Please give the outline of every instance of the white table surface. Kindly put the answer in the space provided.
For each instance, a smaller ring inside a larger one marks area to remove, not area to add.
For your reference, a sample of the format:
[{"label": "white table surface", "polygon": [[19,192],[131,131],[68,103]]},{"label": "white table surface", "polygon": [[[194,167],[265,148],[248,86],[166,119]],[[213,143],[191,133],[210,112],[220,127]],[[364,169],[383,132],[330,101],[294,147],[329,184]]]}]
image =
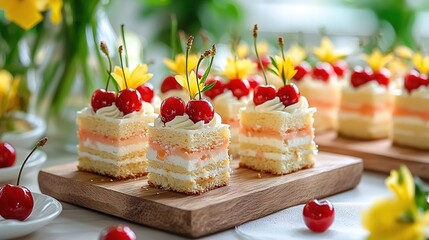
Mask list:
[{"label": "white table surface", "polygon": [[[54,239],[58,240],[75,239],[97,239],[101,230],[107,226],[113,225],[121,223],[130,226],[137,235],[138,239],[142,239],[149,240],[154,239],[158,240],[166,239],[173,240],[185,238],[158,230],[146,227],[111,216],[76,206],[65,203],[63,203],[63,209],[62,214],[49,224],[36,232],[20,239],[30,240],[43,239]],[[388,175],[370,172],[365,172],[359,185],[355,189],[326,198],[334,204],[337,203],[367,203],[372,202],[379,198],[390,194],[384,184],[384,180]],[[61,164],[76,160],[76,155],[62,150],[56,141],[50,141],[44,150],[48,155],[48,160],[44,167]],[[233,228],[225,231],[202,238],[207,240],[226,239],[243,239]],[[40,192],[37,182],[37,175],[26,176],[22,181],[22,184],[28,187],[31,191]]]}]

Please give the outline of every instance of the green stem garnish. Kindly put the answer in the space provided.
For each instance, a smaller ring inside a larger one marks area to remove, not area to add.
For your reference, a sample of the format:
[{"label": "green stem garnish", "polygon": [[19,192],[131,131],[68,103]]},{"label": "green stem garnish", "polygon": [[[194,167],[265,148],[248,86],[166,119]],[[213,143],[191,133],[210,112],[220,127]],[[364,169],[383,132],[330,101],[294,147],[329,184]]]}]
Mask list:
[{"label": "green stem garnish", "polygon": [[[207,57],[211,56],[212,54],[210,50],[206,50],[203,54],[202,53],[198,61],[196,68],[196,80],[197,86],[199,97],[200,100],[202,98],[201,93],[202,92],[200,88],[200,85],[198,79],[198,75],[199,67],[202,61]],[[211,67],[211,66],[212,65],[208,66]]]},{"label": "green stem garnish", "polygon": [[257,47],[257,35],[258,27],[256,23],[254,26],[253,32],[254,44],[255,53],[258,60],[258,62],[261,67],[261,71],[262,71],[266,86],[267,84],[268,86],[268,81],[266,76],[264,67],[260,58],[259,55]]},{"label": "green stem garnish", "polygon": [[109,55],[109,51],[107,46],[105,42],[103,41],[101,41],[100,44],[100,50],[104,53],[108,60],[109,66],[108,77],[105,90],[107,91],[108,89],[109,83],[111,79],[112,65],[111,60]]},{"label": "green stem garnish", "polygon": [[[188,87],[189,90],[190,88],[189,76],[188,69],[188,58],[190,50],[192,46],[194,37],[192,35],[188,37],[186,49],[185,64],[185,71],[186,79]],[[193,99],[193,95],[192,97],[190,92],[190,99]]]},{"label": "green stem garnish", "polygon": [[124,47],[125,53],[125,57],[126,67],[129,67],[128,54],[126,42],[125,37],[124,24],[122,24],[121,27],[121,34]]},{"label": "green stem garnish", "polygon": [[35,145],[31,151],[27,156],[21,166],[18,176],[16,185],[18,186],[20,181],[20,179],[24,166],[28,160],[29,158],[37,148],[42,147],[45,145],[48,139],[49,138],[45,137],[41,139],[40,139],[38,143]]},{"label": "green stem garnish", "polygon": [[284,41],[283,37],[279,37],[278,40],[279,45],[283,61],[282,60],[282,64],[281,68],[282,66],[281,72],[282,74],[281,75],[284,85],[288,84],[288,81],[286,79],[285,74],[284,70],[285,72],[284,65],[285,58],[284,51]]},{"label": "green stem garnish", "polygon": [[118,49],[120,60],[121,67],[122,71],[125,84],[125,85],[128,90],[128,86],[125,74],[123,63],[122,54],[123,50],[123,46],[121,44]]}]

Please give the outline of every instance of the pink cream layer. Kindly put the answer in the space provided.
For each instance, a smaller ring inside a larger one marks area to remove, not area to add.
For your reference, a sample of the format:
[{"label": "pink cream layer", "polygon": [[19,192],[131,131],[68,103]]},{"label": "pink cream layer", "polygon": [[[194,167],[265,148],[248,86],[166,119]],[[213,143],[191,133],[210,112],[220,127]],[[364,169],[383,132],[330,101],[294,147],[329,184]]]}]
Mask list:
[{"label": "pink cream layer", "polygon": [[228,141],[225,141],[223,144],[209,148],[201,149],[197,151],[192,151],[187,149],[176,147],[171,147],[164,145],[162,145],[156,142],[150,141],[149,144],[150,147],[157,152],[157,158],[160,160],[165,160],[169,156],[176,156],[188,160],[197,160],[195,159],[204,160],[209,158],[212,156],[218,155],[224,152],[228,152]]},{"label": "pink cream layer", "polygon": [[142,142],[147,142],[147,138],[145,134],[141,134],[135,135],[131,137],[125,138],[112,138],[112,137],[94,133],[89,131],[81,130],[79,130],[78,133],[79,141],[81,142],[90,141],[91,144],[101,143],[105,145],[109,145],[117,147],[120,147],[135,144]]},{"label": "pink cream layer", "polygon": [[238,128],[240,127],[240,123],[239,119],[235,119],[231,118],[228,119],[224,118],[222,122],[225,124],[231,125],[230,126],[230,128]]},{"label": "pink cream layer", "polygon": [[285,132],[276,131],[267,129],[256,129],[258,130],[241,127],[243,128],[240,129],[240,134],[253,137],[260,137],[273,138],[285,141],[286,142],[291,139],[299,138],[311,135],[313,134],[313,128],[308,125],[305,126],[299,129],[290,130],[290,129]]}]

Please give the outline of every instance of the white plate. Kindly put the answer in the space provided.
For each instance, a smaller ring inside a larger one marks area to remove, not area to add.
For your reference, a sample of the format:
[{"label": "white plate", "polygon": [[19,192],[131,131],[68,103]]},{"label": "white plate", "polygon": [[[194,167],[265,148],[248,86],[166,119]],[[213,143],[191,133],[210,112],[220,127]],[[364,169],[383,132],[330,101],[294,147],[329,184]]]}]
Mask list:
[{"label": "white plate", "polygon": [[0,217],[0,239],[9,239],[16,238],[27,235],[41,228],[50,222],[60,214],[62,210],[62,206],[60,202],[53,198],[49,196],[43,194],[37,193],[32,193],[34,201],[34,208],[29,218],[24,221],[10,220],[5,220]]},{"label": "white plate", "polygon": [[46,125],[45,121],[41,118],[35,115],[21,112],[17,112],[13,114],[16,118],[21,119],[27,120],[33,127],[33,129],[29,131],[22,133],[16,133],[6,132],[3,136],[2,141],[5,141],[11,144],[15,147],[28,148],[32,148],[37,142],[42,137],[46,130]]},{"label": "white plate", "polygon": [[[29,154],[30,150],[23,149],[19,148],[16,148],[16,152],[17,158],[15,163],[12,167],[0,168],[0,183],[5,182],[9,182],[13,180],[17,179],[20,167],[23,162],[28,154]],[[40,150],[36,150],[33,154],[29,159],[24,167],[23,172],[21,178],[28,176],[40,170],[42,164],[46,161],[47,157],[44,152]]]}]

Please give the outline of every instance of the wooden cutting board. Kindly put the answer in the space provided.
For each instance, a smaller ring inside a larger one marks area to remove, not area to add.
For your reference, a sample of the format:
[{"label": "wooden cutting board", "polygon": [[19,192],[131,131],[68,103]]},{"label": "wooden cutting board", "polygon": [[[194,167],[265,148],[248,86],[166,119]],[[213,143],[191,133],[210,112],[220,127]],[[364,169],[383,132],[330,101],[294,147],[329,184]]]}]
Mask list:
[{"label": "wooden cutting board", "polygon": [[420,150],[393,145],[389,139],[366,141],[350,139],[337,136],[336,132],[328,132],[317,134],[315,140],[319,147],[319,150],[329,152],[340,154],[344,154],[358,157],[363,159],[365,169],[381,172],[389,173],[391,169],[398,169],[403,164],[407,166],[414,175],[426,180],[429,180],[429,151]]},{"label": "wooden cutting board", "polygon": [[116,181],[90,173],[76,171],[77,162],[43,169],[39,174],[38,179],[41,192],[57,199],[152,227],[190,237],[199,237],[230,228],[235,226],[270,214],[288,207],[302,203],[315,198],[323,198],[353,188],[359,183],[363,169],[362,161],[357,158],[327,153],[320,153],[317,158],[317,162],[314,168],[304,170],[282,176],[274,176],[267,174],[262,174],[248,169],[238,168],[238,161],[233,161],[231,165],[233,171],[229,186],[216,189],[197,196],[188,196],[183,194],[156,189],[148,186],[146,177],[129,180]]}]

